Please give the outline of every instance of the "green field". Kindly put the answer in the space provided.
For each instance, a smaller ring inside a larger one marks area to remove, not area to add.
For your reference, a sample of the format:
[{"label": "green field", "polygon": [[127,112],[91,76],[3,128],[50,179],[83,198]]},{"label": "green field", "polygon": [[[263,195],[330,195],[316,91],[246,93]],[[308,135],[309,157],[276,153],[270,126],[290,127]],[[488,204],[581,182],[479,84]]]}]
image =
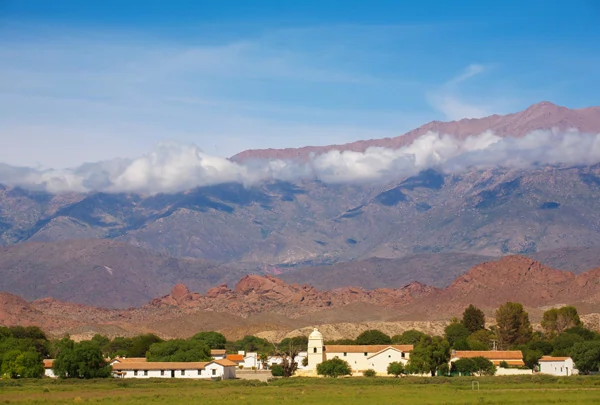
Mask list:
[{"label": "green field", "polygon": [[[81,403],[128,404],[221,404],[225,403],[248,404],[265,404],[269,403],[288,404],[506,404],[550,404],[555,403],[600,404],[600,377],[587,376],[559,378],[535,376],[515,377],[485,377],[476,379],[467,377],[441,378],[349,378],[337,379],[295,378],[265,383],[254,381],[223,381],[219,382],[170,380],[93,380],[89,381],[27,380],[0,380],[0,403],[20,404],[25,403],[52,404]],[[480,381],[480,391],[472,391],[471,381]]]}]

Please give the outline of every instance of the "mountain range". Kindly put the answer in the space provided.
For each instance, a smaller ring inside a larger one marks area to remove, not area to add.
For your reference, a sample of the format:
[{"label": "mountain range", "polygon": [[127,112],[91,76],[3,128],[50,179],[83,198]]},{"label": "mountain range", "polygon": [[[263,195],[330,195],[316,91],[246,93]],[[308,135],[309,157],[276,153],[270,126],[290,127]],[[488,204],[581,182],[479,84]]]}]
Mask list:
[{"label": "mountain range", "polygon": [[577,275],[550,268],[524,256],[508,256],[498,260],[479,264],[457,278],[447,288],[441,289],[414,282],[397,289],[385,288],[370,290],[352,287],[322,290],[309,285],[288,284],[272,276],[246,275],[232,289],[224,285],[213,287],[203,295],[192,292],[183,284],[176,285],[169,294],[152,300],[144,306],[120,310],[111,310],[69,303],[50,298],[28,302],[12,294],[0,293],[0,321],[5,324],[40,324],[53,335],[86,331],[90,333],[100,332],[115,336],[148,332],[154,332],[166,337],[186,337],[202,330],[219,330],[238,338],[249,330],[270,331],[287,331],[308,326],[373,321],[386,322],[429,321],[446,322],[453,316],[459,316],[466,306],[474,303],[492,317],[496,308],[508,300],[522,302],[534,321],[540,318],[542,311],[552,306],[563,305],[566,299],[578,307],[581,314],[598,317],[597,310],[600,300],[600,267]]},{"label": "mountain range", "polygon": [[[22,308],[41,305],[38,300],[48,296],[58,300],[104,308],[138,307],[159,296],[167,294],[175,284],[182,283],[201,294],[207,294],[214,286],[233,283],[245,275],[274,276],[283,283],[307,284],[323,291],[350,288],[377,290],[385,287],[398,290],[392,298],[370,295],[387,302],[407,296],[402,289],[408,284],[413,289],[408,296],[417,301],[433,292],[446,299],[455,299],[444,295],[469,269],[503,256],[524,255],[545,265],[578,274],[600,265],[600,163],[585,161],[582,164],[549,163],[533,161],[492,167],[468,166],[459,170],[433,166],[409,176],[386,176],[384,181],[363,182],[323,182],[315,179],[270,180],[250,185],[225,183],[164,194],[89,192],[67,192],[56,195],[39,188],[0,185],[0,291],[6,291],[38,304],[19,301]],[[504,139],[522,139],[524,137],[535,143],[536,131],[579,131],[581,136],[600,134],[600,106],[573,110],[542,101],[519,113],[442,123],[434,121],[396,138],[287,150],[250,150],[230,158],[235,163],[259,159],[307,160],[312,155],[334,150],[364,152],[370,146],[398,149],[431,132],[462,140],[489,131]],[[377,299],[364,302],[379,308]],[[206,307],[209,312],[221,309]]]}]

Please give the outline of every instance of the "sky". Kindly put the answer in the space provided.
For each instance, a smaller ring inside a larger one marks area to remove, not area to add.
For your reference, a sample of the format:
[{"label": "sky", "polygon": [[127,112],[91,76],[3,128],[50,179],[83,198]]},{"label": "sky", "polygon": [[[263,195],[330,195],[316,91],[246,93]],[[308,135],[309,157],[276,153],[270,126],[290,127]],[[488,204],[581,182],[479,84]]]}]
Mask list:
[{"label": "sky", "polygon": [[138,1],[0,0],[0,162],[15,166],[60,169],[103,160],[140,157],[164,141],[174,141],[216,157],[227,157],[246,149],[292,147],[346,143],[356,140],[396,136],[432,120],[450,120],[516,112],[544,99],[571,108],[599,105],[600,83],[600,3],[596,1],[431,1],[409,2],[387,1]]}]

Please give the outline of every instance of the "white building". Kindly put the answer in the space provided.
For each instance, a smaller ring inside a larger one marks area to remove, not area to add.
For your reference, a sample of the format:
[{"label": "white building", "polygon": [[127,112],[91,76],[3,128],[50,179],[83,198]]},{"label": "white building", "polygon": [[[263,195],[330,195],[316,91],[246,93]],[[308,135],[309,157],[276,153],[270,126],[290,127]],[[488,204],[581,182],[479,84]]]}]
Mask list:
[{"label": "white building", "polygon": [[556,376],[567,376],[579,374],[576,368],[572,358],[568,357],[559,357],[543,356],[539,361],[539,372]]},{"label": "white building", "polygon": [[44,359],[43,361],[44,371],[44,375],[47,377],[51,378],[55,378],[56,376],[54,373],[52,368],[53,366],[54,359]]},{"label": "white building", "polygon": [[322,334],[315,328],[309,336],[308,347],[308,365],[307,369],[316,370],[318,364],[326,360],[330,360],[336,357],[346,361],[355,373],[371,369],[375,370],[378,374],[386,374],[388,365],[392,362],[399,362],[406,364],[413,349],[413,345],[329,345],[325,346]]},{"label": "white building", "polygon": [[[452,350],[450,364],[462,358],[467,358],[482,357],[491,361],[497,368],[496,375],[530,375],[534,372],[530,369],[524,369],[525,364],[523,360],[523,355],[520,350],[504,351],[495,350],[489,351],[471,351],[467,350],[463,351],[458,351]],[[505,364],[510,367],[500,367]]]},{"label": "white building", "polygon": [[237,364],[226,359],[221,359],[208,362],[133,362],[126,361],[124,362],[115,361],[112,363],[113,373],[115,376],[123,378],[177,378],[200,379],[235,379]]}]

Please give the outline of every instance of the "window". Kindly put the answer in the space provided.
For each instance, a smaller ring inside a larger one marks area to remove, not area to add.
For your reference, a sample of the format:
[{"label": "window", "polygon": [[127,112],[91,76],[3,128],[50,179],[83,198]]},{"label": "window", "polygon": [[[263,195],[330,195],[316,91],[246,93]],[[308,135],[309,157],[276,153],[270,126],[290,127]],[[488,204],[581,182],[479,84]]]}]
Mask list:
[{"label": "window", "polygon": [[201,375],[201,370],[199,370],[201,369],[197,370],[197,374],[200,375]]},{"label": "window", "polygon": [[405,358],[405,354],[403,351],[401,354],[401,358]]},{"label": "window", "polygon": [[210,370],[212,371],[212,375],[216,375],[216,371],[218,370],[215,369]]},{"label": "window", "polygon": [[366,352],[365,351],[364,356],[368,356],[368,353]]},{"label": "window", "polygon": [[164,376],[165,371],[163,370],[161,370],[161,376]]},{"label": "window", "polygon": [[185,370],[181,370],[181,375],[184,376],[185,374]]},{"label": "window", "polygon": [[138,371],[136,370],[134,370],[134,376],[137,376],[138,375]]},{"label": "window", "polygon": [[144,376],[148,376],[148,370],[144,370]]},{"label": "window", "polygon": [[317,353],[317,348],[315,348],[317,347],[313,348],[313,353]]},{"label": "window", "polygon": [[347,356],[347,352],[345,352],[344,351],[343,356]]},{"label": "window", "polygon": [[388,355],[388,358],[391,358],[391,355]]}]

